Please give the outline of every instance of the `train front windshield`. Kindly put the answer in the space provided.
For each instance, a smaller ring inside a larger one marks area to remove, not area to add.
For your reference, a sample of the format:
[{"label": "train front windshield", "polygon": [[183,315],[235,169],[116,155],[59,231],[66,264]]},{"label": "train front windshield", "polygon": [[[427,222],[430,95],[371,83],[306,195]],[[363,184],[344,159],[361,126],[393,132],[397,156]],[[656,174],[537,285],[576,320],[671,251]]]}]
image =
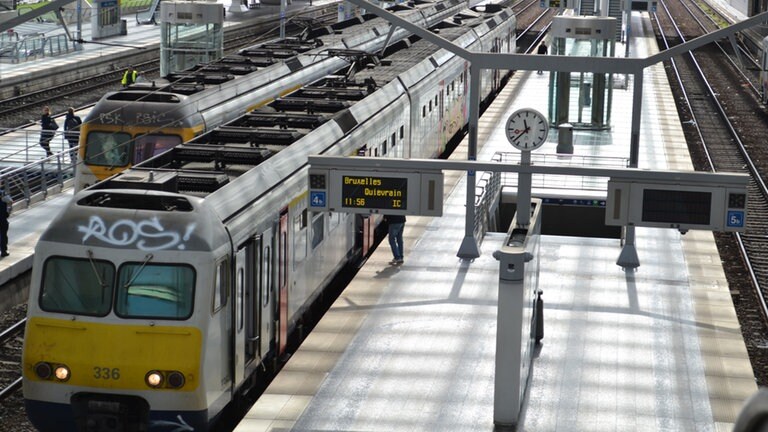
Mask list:
[{"label": "train front windshield", "polygon": [[85,163],[92,165],[107,166],[113,167],[118,166],[126,166],[129,162],[131,135],[127,133],[105,132],[94,131],[88,134],[86,146]]},{"label": "train front windshield", "polygon": [[44,311],[91,316],[105,316],[114,308],[115,314],[123,318],[147,318],[181,320],[190,318],[193,308],[195,277],[194,268],[186,265],[154,264],[138,262],[122,264],[116,273],[114,264],[108,261],[92,259],[78,259],[62,257],[52,257],[45,262],[39,304]]},{"label": "train front windshield", "polygon": [[182,143],[182,139],[179,135],[156,134],[139,135],[133,140],[130,134],[126,133],[105,131],[93,131],[88,134],[86,146],[85,162],[90,165],[116,167],[123,167],[131,163],[135,164],[161,153],[162,153]]}]

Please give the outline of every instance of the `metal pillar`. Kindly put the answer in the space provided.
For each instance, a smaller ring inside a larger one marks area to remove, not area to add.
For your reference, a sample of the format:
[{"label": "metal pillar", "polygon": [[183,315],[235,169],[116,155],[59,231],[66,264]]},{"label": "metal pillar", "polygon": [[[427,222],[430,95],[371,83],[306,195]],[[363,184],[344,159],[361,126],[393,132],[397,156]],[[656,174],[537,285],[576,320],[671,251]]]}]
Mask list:
[{"label": "metal pillar", "polygon": [[[480,256],[479,247],[474,232],[476,171],[470,170],[467,174],[466,206],[465,221],[465,234],[457,256],[463,259],[473,259]],[[470,66],[469,97],[470,104],[469,109],[469,116],[468,160],[472,161],[477,159],[477,131],[479,119],[480,91],[480,75],[481,69],[471,62]]]},{"label": "metal pillar", "polygon": [[[639,134],[641,114],[643,78],[643,71],[634,74],[633,93],[633,105],[630,142],[630,155],[629,168],[638,168],[639,150]],[[624,244],[616,264],[629,270],[640,266],[635,244],[635,227],[631,226],[626,226],[625,233]]]}]

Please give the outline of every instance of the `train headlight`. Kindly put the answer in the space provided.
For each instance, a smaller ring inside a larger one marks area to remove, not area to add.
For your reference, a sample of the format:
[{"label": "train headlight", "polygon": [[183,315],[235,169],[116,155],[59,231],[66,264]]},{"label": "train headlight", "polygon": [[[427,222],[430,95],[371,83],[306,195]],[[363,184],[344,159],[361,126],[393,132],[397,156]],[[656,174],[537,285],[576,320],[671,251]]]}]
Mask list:
[{"label": "train headlight", "polygon": [[35,374],[40,378],[45,380],[49,379],[52,375],[53,370],[51,364],[44,362],[38,362],[34,367]]},{"label": "train headlight", "polygon": [[185,384],[185,379],[182,373],[177,371],[173,371],[168,374],[168,386],[175,389],[180,388]]},{"label": "train headlight", "polygon": [[158,371],[151,371],[146,374],[145,379],[147,385],[153,388],[158,388],[163,384],[164,378],[162,373]]},{"label": "train headlight", "polygon": [[67,381],[70,377],[70,370],[64,365],[57,365],[54,370],[54,375],[58,381]]}]

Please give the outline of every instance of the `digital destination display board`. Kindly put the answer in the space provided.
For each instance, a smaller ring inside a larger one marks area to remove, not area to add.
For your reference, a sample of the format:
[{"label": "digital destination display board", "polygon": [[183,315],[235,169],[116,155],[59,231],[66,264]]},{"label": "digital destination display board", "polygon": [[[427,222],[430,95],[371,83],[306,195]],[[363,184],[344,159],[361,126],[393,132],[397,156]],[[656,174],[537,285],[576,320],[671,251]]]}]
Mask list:
[{"label": "digital destination display board", "polygon": [[408,186],[408,177],[387,177],[371,175],[341,175],[342,189],[342,208],[365,208],[385,210],[407,210]]},{"label": "digital destination display board", "polygon": [[443,182],[443,173],[438,171],[420,172],[364,170],[347,169],[343,170],[311,167],[309,173],[308,208],[313,211],[326,211],[365,214],[374,214],[438,216],[442,215]]}]

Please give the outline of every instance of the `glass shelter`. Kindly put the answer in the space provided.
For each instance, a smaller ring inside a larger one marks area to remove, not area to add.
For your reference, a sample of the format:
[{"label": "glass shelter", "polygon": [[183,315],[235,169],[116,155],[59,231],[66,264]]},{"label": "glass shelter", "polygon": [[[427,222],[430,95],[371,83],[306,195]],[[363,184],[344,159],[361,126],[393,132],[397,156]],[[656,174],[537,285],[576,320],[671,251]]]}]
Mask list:
[{"label": "glass shelter", "polygon": [[187,69],[201,63],[207,63],[223,57],[223,32],[224,10],[223,5],[212,1],[195,1],[167,2],[163,1],[161,5],[161,55],[160,74],[164,77],[171,73]]},{"label": "glass shelter", "polygon": [[[551,72],[549,92],[549,120],[554,126],[569,123],[576,129],[584,129],[597,130],[610,128],[610,118],[613,82],[613,74],[602,74],[579,72]],[[589,57],[614,57],[615,51],[616,19],[612,17],[580,16],[556,16],[553,21],[551,30],[553,37],[549,54],[584,57],[584,61],[589,61]]]}]

